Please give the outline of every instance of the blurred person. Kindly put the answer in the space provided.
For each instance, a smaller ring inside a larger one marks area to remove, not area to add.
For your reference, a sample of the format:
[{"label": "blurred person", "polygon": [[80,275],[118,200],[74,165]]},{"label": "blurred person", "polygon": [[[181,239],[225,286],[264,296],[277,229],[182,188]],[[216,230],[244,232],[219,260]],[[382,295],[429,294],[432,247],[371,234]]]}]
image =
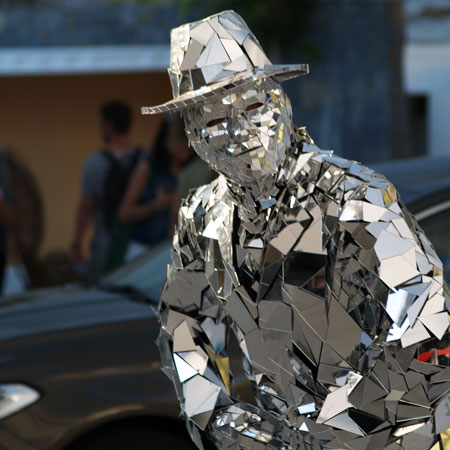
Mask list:
[{"label": "blurred person", "polygon": [[0,293],[4,292],[3,291],[3,284],[5,273],[6,266],[7,262],[7,234],[15,229],[15,219],[12,211],[9,204],[6,200],[4,191],[0,188]]},{"label": "blurred person", "polygon": [[151,153],[136,168],[124,197],[119,213],[119,218],[123,223],[132,224],[130,239],[126,252],[125,259],[128,260],[169,237],[173,233],[178,207],[178,197],[177,193],[178,179],[183,169],[194,157],[194,151],[189,147],[180,116],[167,116],[162,122]]},{"label": "blurred person", "polygon": [[194,156],[188,164],[182,168],[178,180],[177,196],[179,204],[181,204],[182,200],[187,197],[192,189],[209,183],[215,179],[218,175],[213,171],[212,171],[206,163],[194,153]]},{"label": "blurred person", "polygon": [[5,152],[0,149],[0,293],[4,292],[8,251],[8,238],[11,238],[12,248],[20,261],[25,245],[25,244],[18,232],[16,218],[13,210],[11,204],[10,192],[7,173]]},{"label": "blurred person", "polygon": [[94,231],[90,251],[90,259],[86,267],[88,279],[95,279],[102,275],[106,270],[107,255],[110,250],[111,233],[116,223],[117,212],[131,174],[143,155],[143,150],[133,144],[130,134],[132,119],[131,109],[126,103],[119,101],[111,101],[102,105],[100,109],[100,131],[103,142],[103,148],[90,155],[85,161],[82,172],[81,195],[76,216],[74,235],[71,248],[72,260],[76,265],[84,262],[82,251],[82,241],[90,225],[94,224]]}]

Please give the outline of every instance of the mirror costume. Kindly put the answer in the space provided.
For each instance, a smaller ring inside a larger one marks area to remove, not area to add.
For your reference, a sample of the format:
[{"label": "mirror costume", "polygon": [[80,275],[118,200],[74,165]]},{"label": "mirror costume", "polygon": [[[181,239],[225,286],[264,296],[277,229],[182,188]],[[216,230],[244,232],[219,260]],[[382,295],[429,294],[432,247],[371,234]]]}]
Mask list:
[{"label": "mirror costume", "polygon": [[279,82],[308,72],[307,65],[272,65],[243,19],[233,11],[226,11],[172,30],[170,77],[175,99],[155,107],[143,107],[143,113],[182,111],[189,140],[199,155],[220,174],[215,181],[192,192],[181,206],[166,283],[158,310],[161,326],[159,341],[164,372],[173,380],[190,435],[200,449],[208,439],[221,449],[259,449],[436,450],[441,442],[440,433],[450,427],[450,369],[445,351],[449,345],[448,289],[444,283],[442,262],[391,184],[383,176],[362,165],[318,148],[305,129],[292,126],[291,106]]}]

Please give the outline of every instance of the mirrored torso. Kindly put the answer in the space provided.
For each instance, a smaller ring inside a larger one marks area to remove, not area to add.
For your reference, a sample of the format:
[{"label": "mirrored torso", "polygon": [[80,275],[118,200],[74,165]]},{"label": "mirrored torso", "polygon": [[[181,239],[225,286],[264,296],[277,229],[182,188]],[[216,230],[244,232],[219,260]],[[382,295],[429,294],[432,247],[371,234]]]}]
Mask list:
[{"label": "mirrored torso", "polygon": [[[186,415],[200,429],[217,416],[209,432],[219,434],[219,429],[233,426],[224,422],[220,409],[240,404],[234,390],[228,347],[230,339],[237,340],[242,356],[242,367],[254,390],[254,406],[282,419],[283,424],[271,439],[280,439],[286,424],[299,443],[313,425],[318,431],[342,430],[355,435],[379,434],[384,446],[411,430],[411,425],[424,426],[434,415],[432,404],[447,392],[436,374],[445,372],[445,367],[421,361],[420,354],[448,346],[447,333],[448,323],[441,263],[416,223],[403,206],[394,188],[385,178],[358,163],[342,159],[317,148],[304,130],[300,131],[275,184],[258,197],[247,190],[230,185],[223,176],[194,192],[180,209],[178,233],[174,240],[173,261],[161,300],[161,320],[168,340],[173,342],[172,355],[167,347],[164,359],[166,370],[172,371]],[[437,438],[431,429],[426,434],[429,449]],[[197,397],[201,386],[210,393],[201,403]],[[247,424],[256,441],[263,431]],[[332,433],[323,442],[328,442]]]}]

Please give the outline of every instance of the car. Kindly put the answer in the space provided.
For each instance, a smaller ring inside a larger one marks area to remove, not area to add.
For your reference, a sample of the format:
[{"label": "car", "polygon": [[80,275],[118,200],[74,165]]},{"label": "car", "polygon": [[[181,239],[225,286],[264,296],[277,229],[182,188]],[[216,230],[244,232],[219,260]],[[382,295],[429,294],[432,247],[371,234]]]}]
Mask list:
[{"label": "car", "polygon": [[[166,242],[125,265],[92,286],[70,285],[57,288],[36,290],[0,300],[0,450],[99,450],[186,449],[193,448],[180,419],[178,403],[171,383],[161,370],[158,349],[155,343],[159,331],[154,309],[166,276],[166,268],[170,258],[170,243]],[[385,174],[398,188],[404,201],[415,214],[445,264],[445,274],[448,281],[450,273],[450,158],[433,159],[426,158],[410,161],[397,161],[372,165],[380,172]]]},{"label": "car", "polygon": [[2,299],[0,310],[0,439],[0,448],[9,450],[54,449],[138,450],[145,449],[194,449],[179,417],[179,408],[171,382],[160,369],[158,347],[154,344],[159,331],[154,308],[155,302],[165,278],[164,268],[169,260],[170,243],[166,243],[153,251],[134,261],[92,286],[71,285],[58,288],[36,290]]}]

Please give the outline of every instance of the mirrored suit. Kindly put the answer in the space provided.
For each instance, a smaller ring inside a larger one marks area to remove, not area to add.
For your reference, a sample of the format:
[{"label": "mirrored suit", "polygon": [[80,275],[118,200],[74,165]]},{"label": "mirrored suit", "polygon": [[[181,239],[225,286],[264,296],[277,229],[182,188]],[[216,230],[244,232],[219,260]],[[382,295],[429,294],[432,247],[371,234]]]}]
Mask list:
[{"label": "mirrored suit", "polygon": [[[356,162],[347,161],[317,147],[304,128],[294,128],[289,101],[281,87],[282,78],[307,72],[299,66],[256,65],[244,44],[250,35],[254,55],[263,51],[238,14],[228,11],[180,28],[172,34],[173,64],[171,80],[175,80],[174,100],[143,111],[182,110],[188,136],[196,152],[221,174],[213,183],[199,188],[181,205],[166,286],[162,292],[159,310],[161,333],[159,339],[164,371],[172,378],[191,437],[200,449],[207,438],[221,449],[408,449],[427,450],[440,448],[440,433],[450,427],[450,368],[446,351],[449,345],[448,290],[444,283],[442,265],[425,235],[403,205],[394,187],[382,176]],[[233,39],[249,62],[231,74],[225,70],[243,56],[230,50]],[[194,85],[193,74],[203,78],[200,87]],[[180,93],[180,82],[187,79],[188,89]],[[217,78],[206,79],[216,64]],[[220,44],[225,52],[221,57],[216,45]]]}]

